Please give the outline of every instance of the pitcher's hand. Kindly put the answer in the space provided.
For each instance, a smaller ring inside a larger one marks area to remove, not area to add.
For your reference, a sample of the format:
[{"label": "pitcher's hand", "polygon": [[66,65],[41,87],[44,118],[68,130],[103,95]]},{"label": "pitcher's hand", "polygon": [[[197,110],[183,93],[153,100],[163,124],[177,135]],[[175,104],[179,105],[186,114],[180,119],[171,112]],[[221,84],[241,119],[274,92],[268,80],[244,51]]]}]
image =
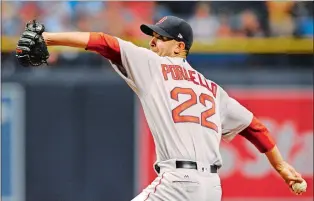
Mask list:
[{"label": "pitcher's hand", "polygon": [[296,192],[292,189],[292,185],[295,183],[302,183],[303,181],[303,179],[300,173],[297,172],[291,165],[286,162],[283,162],[276,168],[278,172],[280,175],[288,185],[291,191],[292,192],[297,195],[301,195],[303,193]]}]

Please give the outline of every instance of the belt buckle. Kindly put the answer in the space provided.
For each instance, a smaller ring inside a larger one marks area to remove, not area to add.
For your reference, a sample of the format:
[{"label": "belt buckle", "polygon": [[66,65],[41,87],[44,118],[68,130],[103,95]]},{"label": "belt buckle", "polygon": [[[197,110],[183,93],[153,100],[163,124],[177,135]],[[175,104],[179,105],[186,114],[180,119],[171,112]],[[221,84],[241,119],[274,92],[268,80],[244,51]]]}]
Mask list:
[{"label": "belt buckle", "polygon": [[196,169],[197,171],[197,163],[193,161],[176,161],[176,168],[191,169]]}]

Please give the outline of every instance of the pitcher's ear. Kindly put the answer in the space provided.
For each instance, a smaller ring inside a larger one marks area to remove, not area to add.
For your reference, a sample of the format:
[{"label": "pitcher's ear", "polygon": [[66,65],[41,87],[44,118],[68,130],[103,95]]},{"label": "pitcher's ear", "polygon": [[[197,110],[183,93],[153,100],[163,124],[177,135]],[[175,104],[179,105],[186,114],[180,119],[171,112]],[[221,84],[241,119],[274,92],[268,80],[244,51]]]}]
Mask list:
[{"label": "pitcher's ear", "polygon": [[185,43],[183,42],[179,42],[178,45],[181,50],[185,50]]},{"label": "pitcher's ear", "polygon": [[185,51],[185,43],[180,41],[181,42],[177,42],[175,50],[175,54],[179,54],[180,52]]}]

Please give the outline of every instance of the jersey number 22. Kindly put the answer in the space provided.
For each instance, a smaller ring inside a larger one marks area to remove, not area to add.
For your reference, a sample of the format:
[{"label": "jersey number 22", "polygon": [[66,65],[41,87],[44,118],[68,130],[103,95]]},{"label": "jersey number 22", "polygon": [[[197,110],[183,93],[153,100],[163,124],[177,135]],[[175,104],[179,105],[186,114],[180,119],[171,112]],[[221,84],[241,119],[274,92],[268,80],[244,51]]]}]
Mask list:
[{"label": "jersey number 22", "polygon": [[218,132],[218,128],[216,124],[207,120],[207,118],[208,118],[215,114],[215,103],[214,98],[206,94],[202,93],[199,97],[199,101],[202,105],[206,107],[206,101],[208,101],[212,103],[212,107],[206,110],[200,114],[200,117],[189,115],[181,115],[182,112],[187,109],[196,104],[197,104],[197,96],[193,89],[189,88],[185,88],[175,87],[170,93],[173,100],[179,101],[178,96],[179,94],[183,94],[190,95],[190,99],[189,99],[182,103],[172,110],[172,116],[175,123],[181,123],[188,122],[201,124],[203,126],[216,131],[217,132]]}]

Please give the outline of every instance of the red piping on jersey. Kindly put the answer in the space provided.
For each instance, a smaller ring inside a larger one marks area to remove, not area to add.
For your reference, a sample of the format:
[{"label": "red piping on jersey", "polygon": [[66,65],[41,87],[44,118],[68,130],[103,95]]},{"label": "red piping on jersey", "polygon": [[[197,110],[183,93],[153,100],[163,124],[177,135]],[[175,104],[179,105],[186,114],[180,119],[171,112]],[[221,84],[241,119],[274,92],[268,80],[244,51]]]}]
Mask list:
[{"label": "red piping on jersey", "polygon": [[[164,176],[165,172],[162,174],[162,176],[158,184],[155,186],[153,194],[154,193],[155,193],[157,189],[157,186],[160,185]],[[151,191],[147,196],[145,200],[143,201],[147,201],[147,200],[149,197],[151,193]]]},{"label": "red piping on jersey", "polygon": [[250,125],[245,129],[241,132],[239,134],[244,137],[248,140],[253,144],[254,144],[257,149],[262,153],[264,153],[270,151],[275,145],[275,143],[273,139],[270,135],[269,132],[265,126],[255,117],[253,117],[253,119]]},{"label": "red piping on jersey", "polygon": [[100,32],[90,32],[90,35],[86,50],[96,51],[97,52],[114,63],[118,64],[122,64],[121,57],[120,48],[118,40],[114,37]]}]

